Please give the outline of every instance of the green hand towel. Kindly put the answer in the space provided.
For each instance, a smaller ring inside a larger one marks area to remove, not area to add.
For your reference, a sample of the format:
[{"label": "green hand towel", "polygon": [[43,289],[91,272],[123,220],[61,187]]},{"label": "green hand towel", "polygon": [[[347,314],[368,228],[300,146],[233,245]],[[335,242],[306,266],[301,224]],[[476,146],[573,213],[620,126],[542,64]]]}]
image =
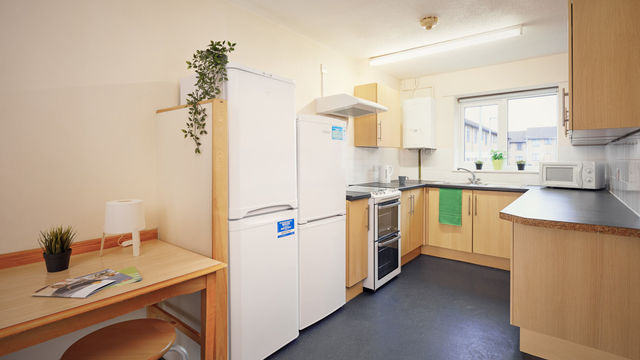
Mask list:
[{"label": "green hand towel", "polygon": [[442,224],[461,226],[462,198],[462,189],[455,189],[439,188],[439,222]]}]

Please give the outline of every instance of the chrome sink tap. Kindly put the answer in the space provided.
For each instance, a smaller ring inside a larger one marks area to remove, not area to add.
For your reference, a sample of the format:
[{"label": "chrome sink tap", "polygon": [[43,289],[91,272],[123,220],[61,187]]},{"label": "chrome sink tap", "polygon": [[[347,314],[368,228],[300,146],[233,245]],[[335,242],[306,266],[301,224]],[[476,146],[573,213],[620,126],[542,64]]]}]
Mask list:
[{"label": "chrome sink tap", "polygon": [[477,178],[474,172],[468,169],[464,168],[457,168],[457,170],[461,171],[459,170],[465,171],[470,173],[472,177],[468,179],[471,185],[472,184],[480,184],[480,178]]}]

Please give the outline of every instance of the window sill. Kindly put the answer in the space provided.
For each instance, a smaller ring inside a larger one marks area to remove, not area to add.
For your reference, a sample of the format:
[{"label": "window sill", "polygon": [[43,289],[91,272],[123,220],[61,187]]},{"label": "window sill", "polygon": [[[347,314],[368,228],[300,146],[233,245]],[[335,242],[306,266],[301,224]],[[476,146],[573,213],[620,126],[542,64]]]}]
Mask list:
[{"label": "window sill", "polygon": [[[506,169],[500,170],[488,169],[476,170],[473,167],[472,171],[477,174],[488,173],[488,174],[492,173],[499,174],[539,174],[539,173],[538,169],[532,170],[518,170]],[[452,170],[452,172],[457,173],[466,173],[466,171],[460,170]]]}]

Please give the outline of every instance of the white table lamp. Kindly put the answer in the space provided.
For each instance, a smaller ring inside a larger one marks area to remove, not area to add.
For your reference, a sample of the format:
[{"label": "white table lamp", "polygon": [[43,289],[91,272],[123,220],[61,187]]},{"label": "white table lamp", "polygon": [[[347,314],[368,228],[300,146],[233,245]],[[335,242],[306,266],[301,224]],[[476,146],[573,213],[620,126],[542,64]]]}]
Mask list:
[{"label": "white table lamp", "polygon": [[133,256],[139,256],[140,252],[140,235],[139,231],[145,229],[145,221],[143,204],[142,200],[130,199],[132,200],[115,200],[106,202],[103,236],[100,253],[101,255],[104,241],[104,234],[117,234],[132,233]]}]

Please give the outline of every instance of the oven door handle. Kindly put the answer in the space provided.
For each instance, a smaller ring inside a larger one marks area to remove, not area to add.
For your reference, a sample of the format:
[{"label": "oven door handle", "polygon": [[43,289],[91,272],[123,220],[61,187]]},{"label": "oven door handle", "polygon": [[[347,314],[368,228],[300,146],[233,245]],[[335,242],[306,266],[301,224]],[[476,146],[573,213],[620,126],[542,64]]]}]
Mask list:
[{"label": "oven door handle", "polygon": [[389,204],[387,204],[380,206],[379,204],[378,209],[383,209],[393,207],[399,206],[401,204],[400,201],[397,201]]},{"label": "oven door handle", "polygon": [[395,242],[399,242],[401,238],[401,236],[397,236],[389,240],[382,242],[383,243],[379,242],[377,243],[378,247],[382,246],[386,246],[388,244]]}]

